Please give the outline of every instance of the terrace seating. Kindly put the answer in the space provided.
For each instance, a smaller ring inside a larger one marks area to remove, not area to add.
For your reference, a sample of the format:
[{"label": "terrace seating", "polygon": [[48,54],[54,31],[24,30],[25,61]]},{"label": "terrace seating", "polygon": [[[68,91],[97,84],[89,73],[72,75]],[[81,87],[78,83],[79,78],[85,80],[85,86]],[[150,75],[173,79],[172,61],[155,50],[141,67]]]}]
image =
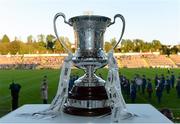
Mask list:
[{"label": "terrace seating", "polygon": [[38,68],[51,68],[55,69],[59,68],[62,64],[64,59],[64,57],[58,56],[43,56],[41,57],[24,57],[23,59],[23,63],[26,64],[34,64],[38,65]]},{"label": "terrace seating", "polygon": [[170,55],[171,60],[179,67],[180,67],[180,55]]},{"label": "terrace seating", "polygon": [[63,56],[38,56],[32,57],[16,56],[0,56],[0,67],[1,69],[16,68],[24,68],[28,69],[37,68],[52,68],[56,69],[58,68],[62,65],[64,58]]},{"label": "terrace seating", "polygon": [[120,62],[122,66],[122,67],[133,68],[137,68],[148,67],[148,66],[141,56],[135,55],[133,56],[122,56],[118,57],[118,61],[120,61]]},{"label": "terrace seating", "polygon": [[[40,68],[38,69],[44,68],[57,69],[63,64],[64,56],[54,55],[40,55],[39,54],[35,55],[26,56],[20,55],[4,55],[6,56],[0,55],[0,69],[19,68],[27,69],[31,69]],[[137,55],[119,55],[115,56],[119,67],[133,68],[152,67],[178,67],[176,66],[180,67],[180,55],[172,55],[169,57],[164,56],[166,55],[160,55],[148,54],[144,55],[140,54],[135,54]]]},{"label": "terrace seating", "polygon": [[145,59],[151,68],[152,67],[164,67],[162,68],[167,67],[175,67],[174,61],[173,63],[172,60],[168,57],[167,57],[164,55],[152,55],[150,56],[146,56]]}]

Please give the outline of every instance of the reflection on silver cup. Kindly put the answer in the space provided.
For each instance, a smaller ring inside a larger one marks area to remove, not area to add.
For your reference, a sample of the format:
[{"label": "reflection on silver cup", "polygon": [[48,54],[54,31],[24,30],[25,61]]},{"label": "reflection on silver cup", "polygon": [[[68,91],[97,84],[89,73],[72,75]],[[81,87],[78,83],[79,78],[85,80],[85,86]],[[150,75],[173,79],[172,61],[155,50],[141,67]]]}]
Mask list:
[{"label": "reflection on silver cup", "polygon": [[[119,41],[113,48],[117,46],[121,39],[123,35],[125,26],[125,21],[123,16],[119,14],[118,14],[114,16],[114,20],[112,23],[110,18],[104,16],[86,15],[73,17],[68,20],[70,21],[66,21],[65,15],[62,13],[57,13],[54,18],[54,27],[56,36],[58,37],[56,26],[56,19],[60,16],[64,17],[64,22],[69,25],[73,27],[75,36],[75,40],[77,45],[77,49],[72,59],[74,66],[75,66],[81,69],[85,70],[85,74],[77,80],[76,80],[74,85],[71,91],[69,92],[67,101],[64,107],[64,112],[71,114],[78,115],[89,116],[93,116],[105,114],[111,112],[107,94],[104,85],[105,87],[105,81],[96,75],[94,74],[96,70],[96,69],[101,68],[107,65],[107,57],[104,51],[103,52],[104,39],[104,35],[106,28],[115,23],[115,19],[118,17],[122,20],[123,24],[122,32]],[[61,43],[65,49],[69,52],[71,52],[66,46],[64,42],[61,41]]]}]

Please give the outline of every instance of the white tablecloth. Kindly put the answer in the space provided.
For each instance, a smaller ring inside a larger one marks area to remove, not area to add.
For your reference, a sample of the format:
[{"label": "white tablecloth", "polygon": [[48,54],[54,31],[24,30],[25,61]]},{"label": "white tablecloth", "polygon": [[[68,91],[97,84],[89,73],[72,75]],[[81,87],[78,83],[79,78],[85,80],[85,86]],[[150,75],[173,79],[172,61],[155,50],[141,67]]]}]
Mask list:
[{"label": "white tablecloth", "polygon": [[[18,114],[27,113],[31,113],[46,109],[49,105],[35,104],[27,104],[8,114],[0,118],[0,123],[92,123],[111,123],[110,115],[101,118],[97,117],[87,117],[77,116],[66,114],[64,113],[52,119],[35,119],[31,117],[18,116],[20,115]],[[126,120],[121,120],[121,123],[173,123],[151,105],[149,104],[127,104],[127,107],[129,111],[134,113],[138,115],[138,117],[134,117]]]}]

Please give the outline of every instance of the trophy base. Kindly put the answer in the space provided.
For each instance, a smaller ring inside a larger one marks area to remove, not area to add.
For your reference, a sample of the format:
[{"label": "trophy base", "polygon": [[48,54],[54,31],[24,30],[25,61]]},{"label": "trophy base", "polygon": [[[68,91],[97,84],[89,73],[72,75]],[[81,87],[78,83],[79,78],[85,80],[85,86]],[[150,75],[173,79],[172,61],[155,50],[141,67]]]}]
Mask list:
[{"label": "trophy base", "polygon": [[86,116],[98,116],[106,114],[111,113],[111,108],[110,107],[100,108],[87,109],[83,108],[77,108],[69,106],[64,105],[64,109],[63,112],[69,114],[73,115]]},{"label": "trophy base", "polygon": [[106,114],[111,112],[111,109],[109,103],[107,94],[104,86],[88,87],[77,86],[73,86],[72,90],[69,92],[67,101],[65,105],[64,104],[64,109],[63,111],[68,114],[74,115],[87,116],[98,116]]}]

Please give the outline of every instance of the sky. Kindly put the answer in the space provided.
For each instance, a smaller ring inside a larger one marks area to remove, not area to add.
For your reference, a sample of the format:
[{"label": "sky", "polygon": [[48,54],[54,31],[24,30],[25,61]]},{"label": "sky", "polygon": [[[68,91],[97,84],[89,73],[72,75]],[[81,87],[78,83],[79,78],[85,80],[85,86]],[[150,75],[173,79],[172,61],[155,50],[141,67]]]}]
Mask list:
[{"label": "sky", "polygon": [[[13,40],[15,36],[25,41],[29,35],[33,35],[35,37],[40,34],[54,34],[53,25],[53,19],[55,14],[59,12],[63,12],[66,16],[67,20],[72,17],[76,16],[81,15],[86,11],[91,11],[95,15],[100,15],[108,17],[113,20],[114,14],[122,14],[126,21],[126,26],[125,33],[122,39],[142,39],[148,42],[150,42],[155,39],[160,40],[164,44],[172,45],[176,44],[180,44],[180,0],[0,0],[0,39],[6,33],[10,38],[10,40]],[[63,19],[58,18],[57,27],[60,36],[66,36],[70,38],[71,42],[75,41],[74,40],[73,28],[66,24],[64,24]],[[121,20],[117,19],[115,24],[110,27],[106,29],[105,40],[108,40],[115,37],[117,40],[119,37],[121,32],[122,24]]]}]

